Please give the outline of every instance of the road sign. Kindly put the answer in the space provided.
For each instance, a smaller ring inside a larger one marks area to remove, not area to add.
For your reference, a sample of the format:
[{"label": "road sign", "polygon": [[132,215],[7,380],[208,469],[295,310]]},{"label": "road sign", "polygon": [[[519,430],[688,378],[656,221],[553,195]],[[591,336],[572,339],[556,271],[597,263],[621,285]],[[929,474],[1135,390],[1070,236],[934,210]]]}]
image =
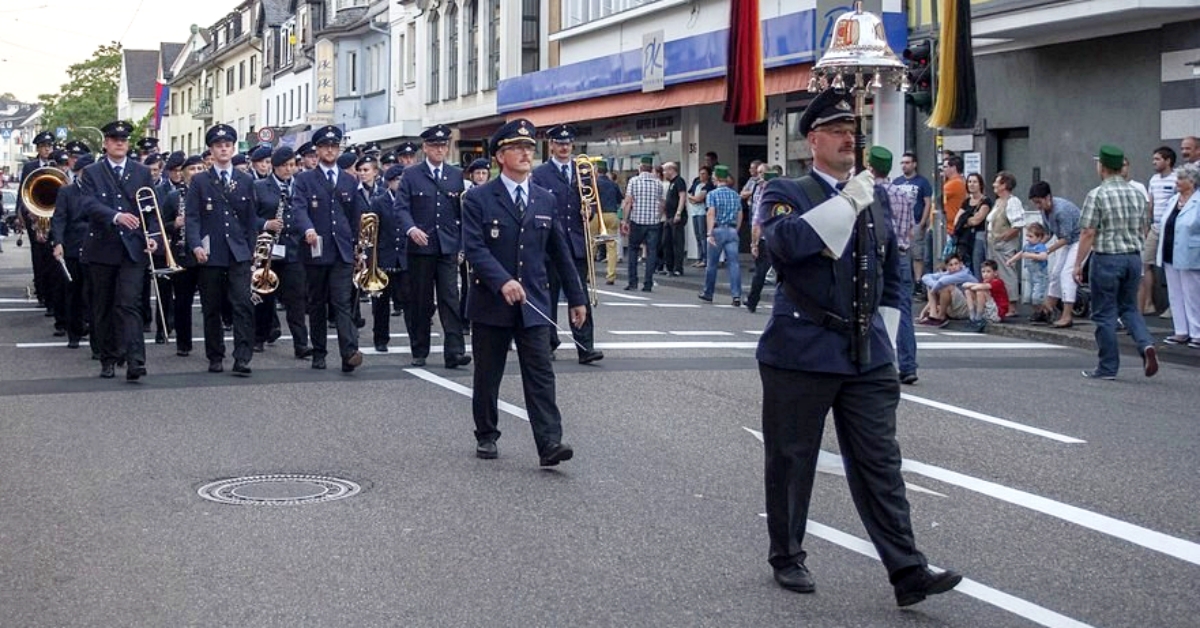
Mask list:
[{"label": "road sign", "polygon": [[68,128],[60,126],[56,128],[56,138],[60,140],[66,139],[68,135]]},{"label": "road sign", "polygon": [[0,130],[0,139],[9,140],[12,134],[11,129],[5,128]]},{"label": "road sign", "polygon": [[260,128],[257,132],[257,136],[260,141],[266,143],[272,143],[275,139],[275,132],[273,128],[268,126]]}]

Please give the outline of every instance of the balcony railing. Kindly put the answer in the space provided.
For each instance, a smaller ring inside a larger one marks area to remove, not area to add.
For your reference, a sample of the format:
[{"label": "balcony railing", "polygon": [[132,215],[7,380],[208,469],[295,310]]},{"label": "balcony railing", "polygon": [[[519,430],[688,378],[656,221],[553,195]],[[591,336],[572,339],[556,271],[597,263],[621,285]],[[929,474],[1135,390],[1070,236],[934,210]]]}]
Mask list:
[{"label": "balcony railing", "polygon": [[192,108],[191,113],[194,119],[206,121],[210,121],[213,117],[212,104],[212,100],[207,98],[201,100]]}]

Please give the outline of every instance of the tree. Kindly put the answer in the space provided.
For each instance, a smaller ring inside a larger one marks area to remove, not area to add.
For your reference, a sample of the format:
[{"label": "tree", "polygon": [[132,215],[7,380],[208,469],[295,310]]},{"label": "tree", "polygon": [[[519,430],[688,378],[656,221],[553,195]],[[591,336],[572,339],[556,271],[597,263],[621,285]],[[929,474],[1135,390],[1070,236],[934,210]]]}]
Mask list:
[{"label": "tree", "polygon": [[66,127],[72,130],[72,134],[86,140],[91,135],[90,143],[95,143],[95,133],[79,133],[82,127],[101,127],[114,119],[116,113],[118,85],[122,60],[121,44],[115,41],[108,44],[100,45],[90,59],[70,66],[67,70],[69,81],[61,86],[59,94],[40,94],[39,99],[44,107],[40,127],[47,129]]},{"label": "tree", "polygon": [[10,92],[6,92],[0,95],[0,101],[16,102],[17,98]]}]

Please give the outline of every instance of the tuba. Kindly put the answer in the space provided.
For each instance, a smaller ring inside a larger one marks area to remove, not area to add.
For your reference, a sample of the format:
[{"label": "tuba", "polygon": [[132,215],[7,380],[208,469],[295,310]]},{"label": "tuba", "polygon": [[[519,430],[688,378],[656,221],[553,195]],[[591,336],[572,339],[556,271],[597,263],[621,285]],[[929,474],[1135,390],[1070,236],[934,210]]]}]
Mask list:
[{"label": "tuba", "polygon": [[50,223],[55,211],[57,195],[60,189],[69,183],[67,175],[57,168],[52,166],[45,166],[31,172],[22,183],[19,191],[20,197],[27,211],[36,219],[35,232],[44,237],[50,232]]},{"label": "tuba", "polygon": [[[589,299],[593,307],[598,306],[598,297],[596,283],[595,255],[597,246],[615,239],[615,235],[609,234],[604,224],[593,162],[587,154],[581,154],[575,157],[576,181],[581,203],[581,217],[583,225],[587,250],[586,256]],[[593,216],[597,217],[598,227],[597,232],[593,234],[589,219]]]},{"label": "tuba", "polygon": [[[387,275],[378,269],[378,214],[369,212],[361,214],[358,242],[355,253],[356,263],[353,279],[354,284],[362,291],[371,296],[379,296],[387,286],[389,279]],[[370,248],[369,260],[365,251]]]}]

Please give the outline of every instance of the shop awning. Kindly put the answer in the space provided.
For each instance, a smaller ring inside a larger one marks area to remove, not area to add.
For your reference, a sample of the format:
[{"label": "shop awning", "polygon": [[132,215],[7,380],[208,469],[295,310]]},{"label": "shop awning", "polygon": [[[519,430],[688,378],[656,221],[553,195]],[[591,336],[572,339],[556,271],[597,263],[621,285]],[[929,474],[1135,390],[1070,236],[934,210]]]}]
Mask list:
[{"label": "shop awning", "polygon": [[[510,113],[508,119],[525,117],[540,128],[562,123],[617,117],[686,106],[717,103],[725,100],[725,82],[724,77],[675,85],[662,91],[646,93],[638,92],[620,94]],[[767,70],[765,78],[766,95],[784,94],[806,89],[811,66],[803,65]]]}]

